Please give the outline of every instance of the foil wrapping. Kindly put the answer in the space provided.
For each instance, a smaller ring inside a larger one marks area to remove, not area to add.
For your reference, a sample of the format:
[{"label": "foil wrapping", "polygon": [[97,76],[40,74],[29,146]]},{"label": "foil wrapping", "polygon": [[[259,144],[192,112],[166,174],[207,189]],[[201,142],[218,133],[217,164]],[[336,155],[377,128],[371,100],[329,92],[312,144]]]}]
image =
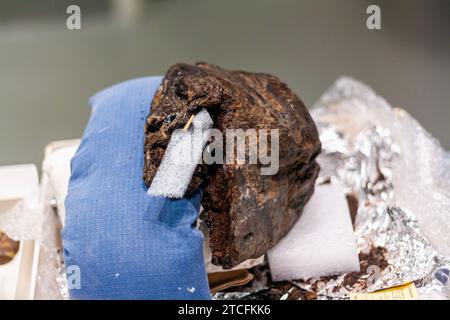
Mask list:
[{"label": "foil wrapping", "polygon": [[[350,78],[342,77],[317,102],[311,113],[318,127],[323,149],[318,161],[321,166],[318,184],[335,180],[343,185],[348,197],[352,198],[355,212],[354,230],[361,263],[361,272],[277,284],[270,281],[270,271],[266,265],[260,266],[263,276],[259,275],[251,286],[236,289],[232,292],[222,292],[215,295],[215,299],[259,299],[263,298],[290,299],[349,299],[351,293],[367,293],[413,282],[421,299],[450,299],[450,285],[449,281],[450,261],[444,254],[449,251],[450,243],[447,232],[450,220],[450,208],[448,204],[450,188],[446,177],[450,171],[450,155],[403,110],[391,108],[384,99],[378,96],[368,86]],[[410,194],[422,197],[415,207],[404,201]],[[409,181],[410,177],[417,177],[417,172],[407,172],[417,167],[427,179]],[[414,139],[415,153],[410,152],[410,145]],[[431,178],[435,172],[440,172],[442,177]],[[440,228],[432,227],[435,221],[440,221]],[[433,194],[419,191],[432,188]]]},{"label": "foil wrapping", "polygon": [[319,127],[324,148],[319,160],[323,169],[317,183],[323,183],[329,180],[337,180],[344,185],[349,195],[356,195],[358,202],[358,209],[354,226],[358,249],[362,253],[369,254],[372,248],[383,248],[387,266],[381,266],[377,264],[370,265],[350,283],[346,281],[349,275],[345,274],[329,279],[315,279],[294,282],[302,289],[315,292],[318,299],[347,299],[350,293],[367,293],[400,285],[405,283],[414,282],[422,299],[449,298],[448,284],[446,278],[438,275],[448,273],[450,261],[436,252],[421,232],[416,219],[413,213],[395,205],[395,188],[392,182],[392,165],[400,154],[398,146],[393,141],[389,130],[375,126],[358,134],[354,148],[348,150],[348,143],[336,129],[319,123]]}]

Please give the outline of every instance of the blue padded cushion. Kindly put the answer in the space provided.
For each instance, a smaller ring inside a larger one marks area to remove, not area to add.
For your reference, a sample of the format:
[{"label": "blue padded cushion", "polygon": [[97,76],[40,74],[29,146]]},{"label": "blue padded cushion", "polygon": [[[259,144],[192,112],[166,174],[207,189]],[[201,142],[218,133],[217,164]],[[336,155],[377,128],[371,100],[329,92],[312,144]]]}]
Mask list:
[{"label": "blue padded cushion", "polygon": [[80,271],[80,289],[72,287],[69,292],[72,299],[210,299],[210,294],[204,264],[202,246],[203,236],[195,227],[201,200],[201,191],[191,198],[176,200],[148,196],[142,179],[143,161],[144,126],[154,94],[161,82],[161,77],[147,77],[120,83],[102,91],[91,98],[92,113],[80,145],[71,163],[71,176],[66,203],[66,218],[63,236],[65,265],[78,267]]}]

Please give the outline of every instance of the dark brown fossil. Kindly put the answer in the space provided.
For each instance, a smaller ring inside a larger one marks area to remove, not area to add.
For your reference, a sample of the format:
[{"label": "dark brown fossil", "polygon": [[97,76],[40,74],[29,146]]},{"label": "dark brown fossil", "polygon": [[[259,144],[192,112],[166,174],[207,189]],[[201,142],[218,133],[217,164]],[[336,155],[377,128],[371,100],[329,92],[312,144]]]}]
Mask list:
[{"label": "dark brown fossil", "polygon": [[227,269],[235,266],[246,259],[259,257],[276,244],[291,228],[302,212],[304,206],[312,194],[319,167],[315,160],[321,149],[318,133],[315,125],[302,101],[282,82],[276,77],[268,74],[239,71],[230,71],[203,62],[196,65],[178,64],[171,67],[166,74],[152,102],[152,111],[146,122],[144,181],[149,186],[160,164],[173,130],[183,127],[191,116],[203,108],[207,109],[214,121],[214,127],[225,133],[226,129],[279,129],[279,171],[274,175],[260,175],[261,164],[216,164],[208,166],[204,164],[198,166],[187,193],[191,194],[205,181],[205,190],[202,203],[204,210],[203,218],[210,229],[210,245],[213,257],[212,262]]}]

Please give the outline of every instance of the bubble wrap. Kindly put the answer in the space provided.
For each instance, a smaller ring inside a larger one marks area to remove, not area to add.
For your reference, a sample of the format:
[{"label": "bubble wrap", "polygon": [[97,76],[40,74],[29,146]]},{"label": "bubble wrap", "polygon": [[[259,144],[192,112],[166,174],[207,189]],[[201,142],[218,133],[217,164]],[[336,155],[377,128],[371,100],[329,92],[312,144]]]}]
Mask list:
[{"label": "bubble wrap", "polygon": [[392,139],[398,146],[401,153],[398,159],[393,163],[392,174],[392,183],[395,189],[395,204],[414,213],[423,234],[435,249],[443,255],[450,257],[450,153],[444,150],[436,139],[431,136],[418,122],[402,109],[391,107],[386,100],[379,96],[365,84],[347,77],[342,77],[324,94],[314,106],[313,118],[323,123],[333,124],[349,143],[350,149],[355,147],[357,134],[365,129],[375,126],[389,130]]},{"label": "bubble wrap", "polygon": [[44,162],[40,188],[35,189],[21,200],[13,207],[6,212],[2,213],[0,217],[0,229],[5,231],[10,237],[17,241],[34,240],[40,245],[39,256],[39,263],[37,272],[36,283],[34,294],[34,299],[63,299],[68,297],[61,252],[60,229],[60,225],[59,220],[54,210],[56,201],[53,197],[54,191],[53,187],[49,181],[47,168]]}]

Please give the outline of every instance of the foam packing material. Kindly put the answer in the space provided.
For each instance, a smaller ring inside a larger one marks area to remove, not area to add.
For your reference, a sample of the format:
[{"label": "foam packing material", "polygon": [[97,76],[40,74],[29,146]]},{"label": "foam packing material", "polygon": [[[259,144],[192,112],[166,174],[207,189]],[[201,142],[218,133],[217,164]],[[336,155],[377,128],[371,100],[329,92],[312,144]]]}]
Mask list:
[{"label": "foam packing material", "polygon": [[350,215],[344,192],[341,186],[335,182],[330,184],[317,185],[313,195],[305,207],[302,215],[288,234],[273,248],[268,253],[268,258],[273,281],[304,279],[308,279],[316,277],[359,271],[359,262],[357,248]]},{"label": "foam packing material", "polygon": [[0,166],[0,201],[13,200],[18,200],[36,191],[36,189],[38,186],[38,174],[36,166],[32,164],[24,164],[20,165]]},{"label": "foam packing material", "polygon": [[209,138],[208,131],[214,123],[206,109],[202,109],[194,118],[193,123],[188,130],[175,130],[172,135],[160,165],[149,189],[148,194],[154,196],[161,196],[171,198],[183,198],[194,173],[195,169],[200,162],[203,154],[203,150]]}]

